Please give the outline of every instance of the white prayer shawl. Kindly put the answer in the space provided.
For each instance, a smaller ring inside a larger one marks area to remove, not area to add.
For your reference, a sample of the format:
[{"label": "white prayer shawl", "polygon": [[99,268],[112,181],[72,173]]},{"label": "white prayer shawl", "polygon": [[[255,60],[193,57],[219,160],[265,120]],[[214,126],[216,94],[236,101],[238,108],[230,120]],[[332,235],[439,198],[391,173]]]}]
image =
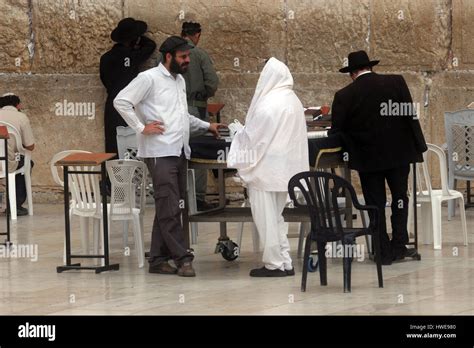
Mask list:
[{"label": "white prayer shawl", "polygon": [[247,114],[244,128],[235,135],[228,155],[227,162],[229,168],[237,168],[240,177],[249,188],[265,191],[287,191],[290,178],[297,173],[309,170],[308,143],[306,125],[303,106],[293,90],[293,79],[287,65],[272,57],[266,64],[259,78],[254,96]]}]

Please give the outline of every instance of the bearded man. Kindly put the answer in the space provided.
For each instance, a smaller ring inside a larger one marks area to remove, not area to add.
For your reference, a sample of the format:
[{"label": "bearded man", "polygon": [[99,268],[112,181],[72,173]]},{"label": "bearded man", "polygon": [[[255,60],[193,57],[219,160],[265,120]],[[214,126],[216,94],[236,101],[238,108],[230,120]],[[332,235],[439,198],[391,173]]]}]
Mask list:
[{"label": "bearded man", "polygon": [[[126,122],[137,133],[138,157],[144,159],[151,174],[153,182],[156,212],[153,227],[150,254],[150,273],[171,274],[187,277],[196,276],[192,263],[194,257],[185,237],[181,220],[181,203],[185,197],[187,162],[191,153],[189,142],[190,133],[202,134],[208,131],[219,137],[218,128],[225,125],[203,121],[188,113],[185,81],[181,74],[187,71],[190,61],[190,46],[185,39],[177,36],[171,36],[163,42],[159,50],[163,56],[163,62],[156,67],[140,73],[133,81],[118,94],[114,101],[114,106]],[[169,264],[168,260],[173,260],[177,268]]]}]

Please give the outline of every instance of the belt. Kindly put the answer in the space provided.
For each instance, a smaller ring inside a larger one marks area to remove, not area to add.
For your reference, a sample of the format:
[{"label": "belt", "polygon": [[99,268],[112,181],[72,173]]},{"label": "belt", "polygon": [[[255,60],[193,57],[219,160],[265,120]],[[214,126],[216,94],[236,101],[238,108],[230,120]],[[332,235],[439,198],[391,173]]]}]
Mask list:
[{"label": "belt", "polygon": [[207,103],[206,101],[192,100],[187,100],[188,106],[199,107],[203,108],[207,108]]}]

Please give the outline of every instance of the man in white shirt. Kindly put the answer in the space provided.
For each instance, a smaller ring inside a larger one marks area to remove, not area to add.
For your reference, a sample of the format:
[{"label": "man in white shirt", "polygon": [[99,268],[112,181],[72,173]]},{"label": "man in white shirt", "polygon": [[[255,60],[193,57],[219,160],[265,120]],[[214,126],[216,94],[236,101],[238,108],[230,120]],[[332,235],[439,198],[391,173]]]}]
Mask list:
[{"label": "man in white shirt", "polygon": [[[190,60],[190,48],[185,39],[176,36],[172,36],[165,40],[159,49],[164,58],[164,63],[141,73],[126,87],[118,94],[114,101],[114,106],[126,122],[137,134],[138,152],[137,156],[144,159],[152,176],[154,190],[156,213],[153,225],[149,273],[176,274],[188,277],[196,276],[192,265],[193,255],[187,244],[181,221],[181,210],[184,206],[186,183],[187,160],[191,153],[189,142],[190,133],[204,133],[208,131],[219,137],[218,129],[225,125],[202,121],[188,113],[185,81],[181,74],[187,70]],[[178,269],[167,263],[172,258]]]},{"label": "man in white shirt", "polygon": [[[35,141],[29,119],[25,114],[21,112],[21,102],[20,98],[12,93],[5,93],[0,99],[0,121],[8,123],[17,129],[21,137],[22,145],[26,150],[33,151],[35,147]],[[21,216],[28,215],[28,210],[22,206],[27,198],[27,194],[25,178],[24,174],[18,174],[15,176],[16,192],[17,216]],[[24,155],[19,155],[15,139],[8,139],[9,172],[12,172],[24,166]],[[34,164],[31,160],[31,169]],[[15,207],[11,207],[13,210]]]}]

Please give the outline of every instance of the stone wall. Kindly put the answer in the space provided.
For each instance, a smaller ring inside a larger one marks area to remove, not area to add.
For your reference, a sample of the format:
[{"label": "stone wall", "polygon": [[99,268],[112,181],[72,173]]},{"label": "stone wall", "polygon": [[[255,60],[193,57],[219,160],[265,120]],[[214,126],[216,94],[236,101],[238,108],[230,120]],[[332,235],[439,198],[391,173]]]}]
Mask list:
[{"label": "stone wall", "polygon": [[[183,20],[199,21],[203,27],[201,46],[211,54],[221,80],[220,88],[213,101],[227,104],[222,114],[225,120],[244,119],[264,59],[273,56],[287,62],[294,75],[296,92],[305,105],[330,104],[335,91],[350,82],[348,76],[337,73],[349,51],[365,49],[373,59],[381,60],[375,71],[400,73],[405,76],[415,101],[421,103],[421,119],[427,141],[437,144],[444,143],[444,112],[461,109],[474,100],[474,47],[470,42],[474,34],[474,1],[466,0],[182,0],[0,0],[0,93],[13,91],[22,98],[25,109],[31,120],[37,140],[37,148],[34,153],[35,166],[33,180],[36,201],[51,201],[57,199],[50,171],[50,160],[54,153],[67,149],[103,150],[103,111],[105,92],[98,77],[99,57],[111,47],[110,32],[121,18],[131,16],[148,22],[151,36],[159,43],[169,35],[179,34]],[[89,103],[94,106],[95,115],[58,116],[57,105],[66,102]],[[155,64],[153,58],[147,66]]]}]

